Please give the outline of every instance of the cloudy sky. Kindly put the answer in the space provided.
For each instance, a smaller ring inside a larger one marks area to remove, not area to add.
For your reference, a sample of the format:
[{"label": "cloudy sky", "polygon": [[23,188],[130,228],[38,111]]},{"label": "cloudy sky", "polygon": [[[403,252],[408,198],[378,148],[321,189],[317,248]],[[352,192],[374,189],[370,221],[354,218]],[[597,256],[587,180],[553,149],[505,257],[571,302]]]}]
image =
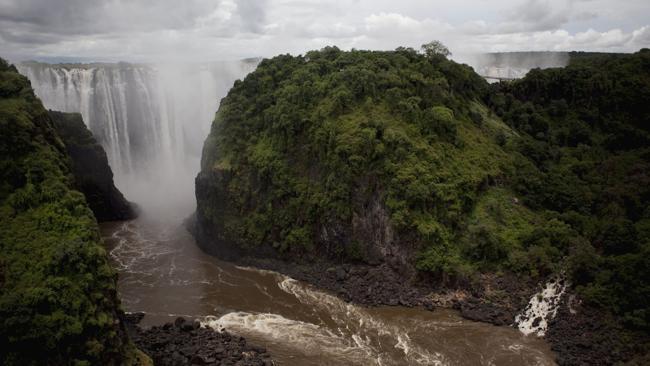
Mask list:
[{"label": "cloudy sky", "polygon": [[419,47],[422,43],[435,39],[442,40],[456,55],[476,52],[530,50],[575,50],[631,52],[650,45],[650,0],[644,0],[375,0],[38,0],[0,0],[0,56],[14,60],[30,59],[51,60],[122,61],[188,60],[201,61],[275,55],[281,53],[299,53],[333,44],[345,49],[393,49],[399,46]]}]

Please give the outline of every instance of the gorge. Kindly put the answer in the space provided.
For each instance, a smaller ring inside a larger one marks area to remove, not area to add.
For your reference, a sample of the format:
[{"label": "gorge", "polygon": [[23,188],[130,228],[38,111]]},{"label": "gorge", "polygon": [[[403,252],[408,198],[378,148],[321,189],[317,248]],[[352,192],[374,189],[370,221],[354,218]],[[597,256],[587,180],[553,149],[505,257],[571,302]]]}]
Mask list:
[{"label": "gorge", "polygon": [[[144,325],[162,324],[179,316],[204,320],[206,326],[224,327],[266,346],[279,364],[321,364],[325,360],[334,364],[368,364],[397,365],[406,362],[410,364],[473,364],[484,358],[505,364],[553,364],[553,355],[542,341],[525,337],[512,329],[499,330],[498,344],[487,342],[482,334],[494,332],[490,326],[468,322],[452,312],[432,316],[429,311],[404,308],[374,310],[350,304],[279,274],[236,267],[202,254],[180,223],[193,209],[191,178],[198,170],[199,149],[220,98],[225,95],[231,83],[254,69],[257,60],[197,66],[169,66],[117,64],[79,65],[49,65],[31,62],[18,65],[19,69],[30,78],[37,94],[48,108],[81,113],[88,126],[105,148],[119,186],[127,196],[141,207],[141,218],[125,224],[102,223],[102,233],[110,251],[110,256],[120,275],[118,285],[123,307],[126,311],[145,312]],[[421,319],[423,330],[415,332],[399,324],[410,318]],[[432,343],[427,339],[433,331],[452,338],[454,342]],[[462,351],[468,343],[478,350],[469,355]]]},{"label": "gorge", "polygon": [[[489,85],[468,66],[403,48],[392,51],[344,51],[331,47],[300,56],[195,65],[89,64],[85,65],[22,63],[17,68],[30,79],[36,94],[47,108],[78,113],[105,150],[118,188],[141,208],[139,219],[99,224],[111,263],[119,275],[117,289],[125,312],[144,312],[143,326],[159,325],[183,316],[215,330],[225,329],[269,350],[277,365],[355,364],[534,365],[609,364],[643,354],[647,263],[648,140],[647,125],[648,52],[568,62],[566,69],[535,70],[519,82]],[[630,281],[626,267],[638,272],[639,283]],[[604,266],[611,277],[597,276],[595,266]],[[590,174],[594,168],[607,172],[606,180]],[[596,77],[581,71],[599,68]],[[587,185],[590,194],[576,193]]]}]

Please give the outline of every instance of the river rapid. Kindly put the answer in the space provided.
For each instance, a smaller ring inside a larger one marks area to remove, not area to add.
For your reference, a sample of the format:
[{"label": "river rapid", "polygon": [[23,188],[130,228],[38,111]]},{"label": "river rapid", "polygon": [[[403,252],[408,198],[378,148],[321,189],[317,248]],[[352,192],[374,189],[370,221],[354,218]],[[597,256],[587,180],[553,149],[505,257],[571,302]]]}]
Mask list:
[{"label": "river rapid", "polygon": [[109,250],[112,263],[119,273],[118,289],[125,311],[146,313],[141,326],[159,325],[181,316],[200,320],[204,326],[227,330],[245,337],[251,342],[266,347],[278,365],[554,365],[554,354],[544,341],[534,336],[526,336],[514,328],[497,326],[465,320],[452,310],[438,309],[433,312],[418,308],[392,307],[369,308],[347,303],[330,294],[275,272],[239,267],[203,253],[179,220],[156,220],[143,217],[133,221],[101,224],[102,235]]}]

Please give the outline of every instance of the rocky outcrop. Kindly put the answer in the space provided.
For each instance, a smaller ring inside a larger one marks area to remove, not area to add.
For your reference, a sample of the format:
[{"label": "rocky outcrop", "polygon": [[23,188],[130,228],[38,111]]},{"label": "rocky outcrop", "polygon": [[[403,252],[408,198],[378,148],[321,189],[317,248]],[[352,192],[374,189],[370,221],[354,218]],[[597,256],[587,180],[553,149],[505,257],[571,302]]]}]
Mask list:
[{"label": "rocky outcrop", "polygon": [[[570,293],[563,297],[558,307],[556,316],[549,321],[549,325],[545,337],[557,355],[557,362],[560,366],[583,365],[611,365],[615,364],[638,365],[648,365],[647,361],[650,356],[648,346],[650,339],[647,334],[640,332],[634,332],[624,328],[618,320],[605,310],[584,305],[574,293]],[[630,360],[622,364],[621,360]]]},{"label": "rocky outcrop", "polygon": [[173,323],[167,323],[161,326],[156,326],[146,329],[141,328],[137,324],[145,314],[127,314],[125,321],[131,337],[136,345],[144,352],[151,357],[155,365],[166,366],[211,365],[258,366],[269,366],[274,365],[271,357],[264,348],[249,344],[244,338],[231,334],[226,331],[217,331],[211,328],[203,327],[198,320],[191,321],[181,317],[177,318]]},{"label": "rocky outcrop", "polygon": [[119,190],[114,186],[113,174],[104,150],[85,125],[80,114],[76,113],[65,113],[50,110],[49,113],[58,134],[62,139],[70,158],[75,187],[84,194],[92,211],[99,222],[131,219],[136,217],[136,210],[134,204],[127,201]]}]

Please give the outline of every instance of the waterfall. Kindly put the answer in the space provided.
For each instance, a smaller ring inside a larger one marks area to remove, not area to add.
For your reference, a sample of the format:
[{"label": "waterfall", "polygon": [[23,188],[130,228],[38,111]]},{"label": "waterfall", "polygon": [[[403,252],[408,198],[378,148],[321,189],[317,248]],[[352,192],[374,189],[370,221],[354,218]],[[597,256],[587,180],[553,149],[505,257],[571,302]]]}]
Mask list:
[{"label": "waterfall", "polygon": [[459,60],[467,63],[472,66],[477,73],[483,76],[490,82],[496,81],[499,79],[516,79],[523,78],[531,69],[538,68],[543,69],[547,68],[562,67],[568,65],[570,57],[569,53],[565,52],[504,52],[502,53],[489,53],[474,55],[465,55]]},{"label": "waterfall", "polygon": [[548,328],[548,322],[554,318],[560,305],[560,301],[565,292],[568,285],[567,281],[561,275],[548,281],[543,289],[532,297],[523,312],[515,317],[515,324],[521,332],[527,335],[532,334],[539,336],[544,336]]},{"label": "waterfall", "polygon": [[118,186],[128,198],[153,211],[181,209],[185,214],[194,209],[193,180],[199,168],[201,149],[220,101],[235,81],[242,78],[256,67],[256,60],[186,64],[131,64],[127,63],[101,64],[47,64],[35,62],[25,62],[17,65],[20,72],[29,78],[36,93],[47,108],[67,112],[79,112],[90,130],[106,150]]}]

